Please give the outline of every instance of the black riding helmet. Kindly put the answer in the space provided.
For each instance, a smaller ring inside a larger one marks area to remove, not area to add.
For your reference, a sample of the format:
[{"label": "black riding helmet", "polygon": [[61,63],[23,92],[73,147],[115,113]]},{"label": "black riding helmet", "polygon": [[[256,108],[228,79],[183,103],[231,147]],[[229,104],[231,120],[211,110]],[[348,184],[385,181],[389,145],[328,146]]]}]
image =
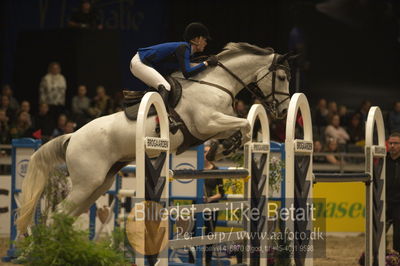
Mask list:
[{"label": "black riding helmet", "polygon": [[211,39],[209,32],[206,26],[201,23],[197,22],[192,22],[194,23],[190,23],[185,29],[183,37],[184,37],[184,40],[188,42],[193,39],[197,37],[201,36],[209,40]]}]

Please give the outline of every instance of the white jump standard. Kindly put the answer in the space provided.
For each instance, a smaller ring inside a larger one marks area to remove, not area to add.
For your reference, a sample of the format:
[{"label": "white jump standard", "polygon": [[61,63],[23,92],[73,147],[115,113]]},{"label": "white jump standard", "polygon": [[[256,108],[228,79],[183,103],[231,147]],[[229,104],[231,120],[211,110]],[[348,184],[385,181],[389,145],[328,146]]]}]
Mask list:
[{"label": "white jump standard", "polygon": [[[285,144],[286,158],[286,197],[290,199],[294,199],[295,208],[306,208],[305,204],[312,200],[312,183],[325,182],[364,182],[366,185],[366,218],[365,265],[385,265],[385,254],[386,250],[385,237],[385,158],[386,154],[384,128],[382,113],[378,107],[372,107],[370,108],[366,124],[366,137],[365,152],[366,160],[365,167],[365,172],[359,173],[340,174],[336,173],[312,173],[312,157],[313,153],[311,117],[308,103],[304,94],[296,93],[292,98],[289,106],[286,130],[286,140]],[[313,253],[298,247],[301,245],[314,245],[311,238],[304,242],[294,239],[294,257],[295,265],[313,265]],[[293,232],[305,232],[306,236],[313,227],[312,221],[290,221],[293,223],[288,223],[288,228]],[[295,139],[297,115],[298,110],[300,110],[303,123],[304,140]],[[378,145],[373,144],[375,128],[376,126]]]}]

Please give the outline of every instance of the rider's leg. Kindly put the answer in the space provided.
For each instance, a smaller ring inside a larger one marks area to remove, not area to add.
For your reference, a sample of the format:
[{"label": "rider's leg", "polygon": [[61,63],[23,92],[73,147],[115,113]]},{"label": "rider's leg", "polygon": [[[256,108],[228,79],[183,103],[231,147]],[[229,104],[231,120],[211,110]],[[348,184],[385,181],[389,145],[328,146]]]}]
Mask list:
[{"label": "rider's leg", "polygon": [[170,131],[174,134],[175,134],[182,124],[183,123],[179,122],[175,121],[171,115],[171,108],[169,104],[168,97],[169,99],[169,90],[167,90],[163,84],[160,84],[157,89],[164,102],[164,104],[166,108],[168,114]]},{"label": "rider's leg", "polygon": [[[166,81],[162,75],[152,67],[148,66],[141,61],[137,53],[132,59],[130,68],[133,75],[141,80],[149,86],[157,89],[161,96],[164,101],[167,111],[170,115],[170,107],[168,101],[169,92],[171,88],[170,84]],[[170,130],[173,134],[178,130],[181,124],[177,122],[169,115],[170,126]]]},{"label": "rider's leg", "polygon": [[130,69],[133,75],[142,81],[147,85],[153,88],[158,89],[159,85],[163,85],[167,91],[170,91],[171,86],[170,85],[164,78],[160,73],[153,68],[143,63],[140,59],[138,54],[137,54],[132,58],[131,62]]}]

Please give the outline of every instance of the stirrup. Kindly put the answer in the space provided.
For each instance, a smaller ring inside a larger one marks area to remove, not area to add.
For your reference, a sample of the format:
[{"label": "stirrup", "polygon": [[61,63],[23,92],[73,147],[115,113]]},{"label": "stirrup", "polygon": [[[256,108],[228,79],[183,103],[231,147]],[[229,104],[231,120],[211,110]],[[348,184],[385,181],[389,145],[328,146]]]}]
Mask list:
[{"label": "stirrup", "polygon": [[172,119],[169,119],[169,130],[172,134],[176,134],[176,132],[180,129],[183,124],[182,122],[178,122]]}]

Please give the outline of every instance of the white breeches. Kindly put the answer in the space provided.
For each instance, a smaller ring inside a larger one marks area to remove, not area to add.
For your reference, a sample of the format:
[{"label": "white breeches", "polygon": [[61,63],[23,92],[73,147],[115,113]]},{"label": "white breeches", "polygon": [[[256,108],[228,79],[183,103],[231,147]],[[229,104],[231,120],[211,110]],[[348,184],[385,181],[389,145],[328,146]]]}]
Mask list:
[{"label": "white breeches", "polygon": [[153,68],[145,64],[141,61],[138,53],[136,53],[134,57],[132,59],[130,65],[130,69],[133,75],[142,81],[147,85],[153,88],[158,89],[159,85],[164,85],[165,88],[169,91],[170,91],[170,84],[166,81],[162,75]]}]

